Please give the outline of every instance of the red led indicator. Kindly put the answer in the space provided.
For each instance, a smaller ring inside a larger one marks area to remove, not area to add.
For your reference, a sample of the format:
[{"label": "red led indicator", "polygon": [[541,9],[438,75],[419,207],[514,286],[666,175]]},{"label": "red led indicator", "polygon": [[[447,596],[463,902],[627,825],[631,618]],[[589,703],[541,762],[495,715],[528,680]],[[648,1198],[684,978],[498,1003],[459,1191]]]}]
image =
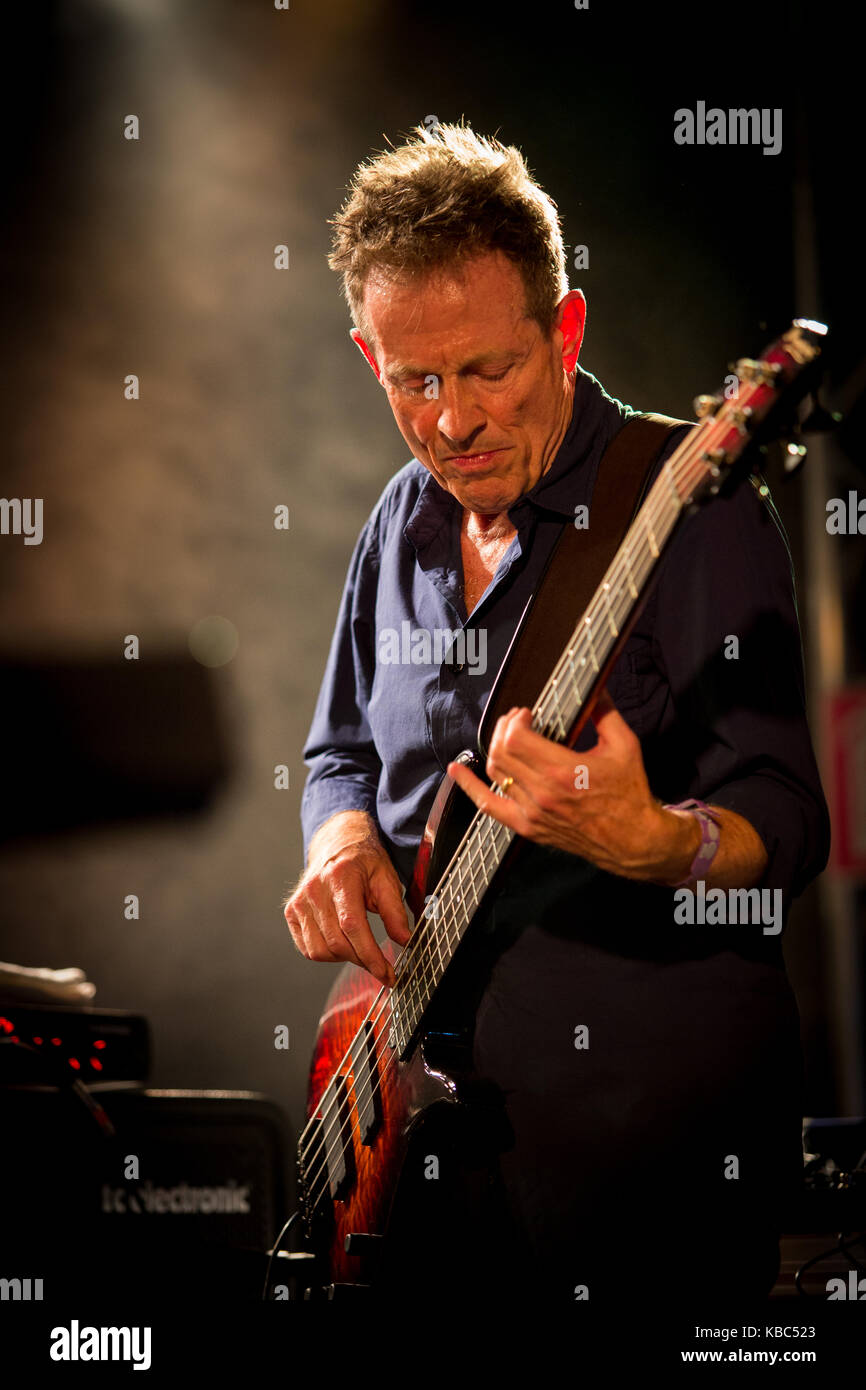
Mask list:
[{"label": "red led indicator", "polygon": [[102,1063],[95,1057],[93,1057],[90,1060],[91,1067],[100,1072],[103,1068]]},{"label": "red led indicator", "polygon": [[42,1036],[33,1036],[33,1043],[37,1045],[41,1045],[43,1041]]},{"label": "red led indicator", "polygon": [[14,1030],[14,1026],[10,1020],[4,1016],[0,1016],[0,1026],[6,1033],[10,1033]]},{"label": "red led indicator", "polygon": [[71,1057],[67,1060],[69,1061],[69,1065],[75,1069],[80,1069],[80,1062],[75,1058]]},{"label": "red led indicator", "polygon": [[95,1040],[92,1046],[96,1049],[103,1049],[107,1046],[104,1040]]},{"label": "red led indicator", "polygon": [[51,1040],[52,1045],[59,1046],[61,1045],[61,1039],[58,1037],[53,1037]]}]

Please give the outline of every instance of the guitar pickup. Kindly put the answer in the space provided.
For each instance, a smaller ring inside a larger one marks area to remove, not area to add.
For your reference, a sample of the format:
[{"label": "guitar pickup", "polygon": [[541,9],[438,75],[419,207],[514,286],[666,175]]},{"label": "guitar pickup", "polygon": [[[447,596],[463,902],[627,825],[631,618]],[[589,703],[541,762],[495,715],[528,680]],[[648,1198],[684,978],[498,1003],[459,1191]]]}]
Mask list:
[{"label": "guitar pickup", "polygon": [[371,1020],[366,1020],[353,1042],[351,1052],[355,1099],[359,1136],[361,1144],[369,1147],[382,1119],[380,1078],[376,1051],[375,1026]]},{"label": "guitar pickup", "polygon": [[355,1175],[355,1161],[351,1122],[351,1109],[347,1077],[340,1074],[332,1079],[322,1096],[320,1123],[325,1144],[329,1189],[332,1200],[338,1200],[344,1196]]}]

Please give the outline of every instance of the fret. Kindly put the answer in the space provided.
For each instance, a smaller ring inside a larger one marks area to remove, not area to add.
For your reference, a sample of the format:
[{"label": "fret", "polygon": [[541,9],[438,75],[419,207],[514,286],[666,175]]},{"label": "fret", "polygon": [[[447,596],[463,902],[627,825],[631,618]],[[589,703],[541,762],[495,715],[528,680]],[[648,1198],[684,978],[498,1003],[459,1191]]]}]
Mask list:
[{"label": "fret", "polygon": [[657,543],[654,530],[651,522],[648,517],[647,522],[647,529],[650,548],[654,558],[658,558],[660,554],[660,550]]},{"label": "fret", "polygon": [[[438,962],[433,958],[431,953],[429,974],[425,969],[424,980],[424,987],[429,997],[444,972],[451,957],[448,928],[449,913],[448,906],[444,905],[440,909],[437,919],[435,930],[435,939]],[[444,900],[440,896],[440,904]],[[422,950],[424,943],[420,943]]]},{"label": "fret", "polygon": [[632,598],[636,600],[639,596],[639,592],[634,580],[631,563],[631,551],[625,548],[623,558],[626,571],[628,587]]},{"label": "fret", "polygon": [[608,620],[610,624],[613,636],[616,637],[619,635],[619,630],[614,621],[611,607],[610,590],[610,584],[605,581],[603,588],[606,600],[608,615]]},{"label": "fret", "polygon": [[427,988],[428,971],[432,979],[435,967],[431,949],[431,941],[438,942],[438,934],[434,926],[431,934],[426,937],[417,937],[416,942],[416,947],[414,955],[415,968],[407,982],[410,987],[418,987]]},{"label": "fret", "polygon": [[419,980],[413,974],[401,990],[392,990],[390,999],[391,1017],[391,1035],[389,1041],[394,1050],[401,1054],[405,1051],[414,1028],[415,1010],[415,998],[418,994]]},{"label": "fret", "polygon": [[441,909],[441,902],[435,893],[426,897],[425,902],[435,904],[433,911],[427,914],[430,925],[430,936],[438,954],[440,968],[443,973],[447,962],[443,959],[441,944],[441,934],[439,930],[439,920]]},{"label": "fret", "polygon": [[591,659],[597,673],[601,670],[596,654],[592,639],[591,624],[591,619],[589,616],[585,619],[584,630],[589,647]]},{"label": "fret", "polygon": [[[488,847],[493,849],[494,860],[498,854],[498,846],[496,840],[496,829],[499,823],[488,817],[481,822],[479,837],[483,846],[485,836],[488,843]],[[485,889],[489,884],[493,877],[488,860],[484,857]]]},{"label": "fret", "polygon": [[474,876],[470,875],[466,884],[467,889],[471,891],[474,900],[473,909],[478,906],[480,899],[479,895],[477,891]]},{"label": "fret", "polygon": [[[437,972],[439,968],[444,970],[445,962],[442,955],[442,944],[443,931],[447,917],[447,905],[444,899],[444,891],[434,895],[437,901],[436,911],[429,920],[429,931],[423,935],[417,935],[407,948],[412,953],[410,979],[407,983],[414,981],[419,993],[428,990],[431,983],[437,979]],[[439,958],[439,967],[437,967],[436,954]]]},{"label": "fret", "polygon": [[681,499],[674,479],[670,459],[666,464],[663,470],[668,481],[672,492],[673,498],[677,511],[678,511],[681,505]]},{"label": "fret", "polygon": [[[483,856],[481,835],[473,832],[469,837],[468,846],[468,869],[473,883],[477,880],[479,872],[485,876],[485,888],[486,886],[486,864]],[[473,856],[478,851],[477,867],[473,868]]]},{"label": "fret", "polygon": [[557,678],[553,677],[550,686],[551,696],[554,708],[553,712],[559,726],[560,738],[565,741],[567,734],[567,729],[563,720],[561,710],[559,706],[559,695]]},{"label": "fret", "polygon": [[387,1042],[388,1047],[398,1055],[402,1054],[404,1047],[404,1040],[399,1009],[399,989],[392,989],[388,1005],[389,1023]]},{"label": "fret", "polygon": [[[459,902],[455,897],[452,873],[441,890],[444,907],[440,917],[438,935],[440,942],[444,942],[445,953],[449,961],[452,956],[451,943],[452,926],[455,922]],[[434,973],[434,988],[437,981]]]},{"label": "fret", "polygon": [[583,697],[577,682],[573,661],[574,661],[574,651],[571,647],[567,650],[566,657],[566,667],[573,690],[577,709],[579,708],[582,703]]},{"label": "fret", "polygon": [[463,893],[462,891],[455,894],[452,888],[452,903],[455,909],[463,910]]}]

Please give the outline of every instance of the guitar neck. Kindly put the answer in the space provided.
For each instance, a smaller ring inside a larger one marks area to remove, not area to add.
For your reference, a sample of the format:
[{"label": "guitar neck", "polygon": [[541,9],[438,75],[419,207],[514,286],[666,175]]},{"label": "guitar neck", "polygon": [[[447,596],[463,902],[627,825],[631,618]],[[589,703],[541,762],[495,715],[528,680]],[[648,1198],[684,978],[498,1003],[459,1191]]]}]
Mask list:
[{"label": "guitar neck", "polygon": [[708,456],[713,442],[702,437],[706,427],[701,427],[686,438],[665,463],[644,504],[630,528],[532,710],[534,729],[558,743],[572,740],[581,713],[588,713],[589,698],[597,690],[602,675],[608,670],[647,591],[660,558],[678,524],[696,496],[711,480],[715,465]]}]

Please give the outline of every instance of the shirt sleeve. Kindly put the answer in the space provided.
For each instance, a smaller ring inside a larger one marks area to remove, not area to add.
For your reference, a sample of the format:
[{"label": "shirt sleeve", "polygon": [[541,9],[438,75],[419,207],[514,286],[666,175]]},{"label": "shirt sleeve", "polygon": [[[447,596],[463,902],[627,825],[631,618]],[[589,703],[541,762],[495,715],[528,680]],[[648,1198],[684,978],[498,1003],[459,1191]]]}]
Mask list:
[{"label": "shirt sleeve", "polygon": [[374,640],[372,631],[379,563],[375,512],[361,532],[351,559],[329,655],[310,730],[303,751],[309,772],[301,802],[301,813],[305,861],[314,832],[330,817],[343,810],[362,810],[375,817],[381,765],[366,715],[374,671]]},{"label": "shirt sleeve", "polygon": [[742,815],[755,829],[767,850],[768,864],[758,887],[782,890],[784,909],[826,865],[829,849],[829,817],[806,718],[803,657],[792,562],[785,531],[763,478],[750,477],[730,495],[716,498],[684,521],[662,565],[658,585],[653,657],[666,674],[674,706],[676,735],[685,739],[692,784],[677,800],[691,795]]}]

